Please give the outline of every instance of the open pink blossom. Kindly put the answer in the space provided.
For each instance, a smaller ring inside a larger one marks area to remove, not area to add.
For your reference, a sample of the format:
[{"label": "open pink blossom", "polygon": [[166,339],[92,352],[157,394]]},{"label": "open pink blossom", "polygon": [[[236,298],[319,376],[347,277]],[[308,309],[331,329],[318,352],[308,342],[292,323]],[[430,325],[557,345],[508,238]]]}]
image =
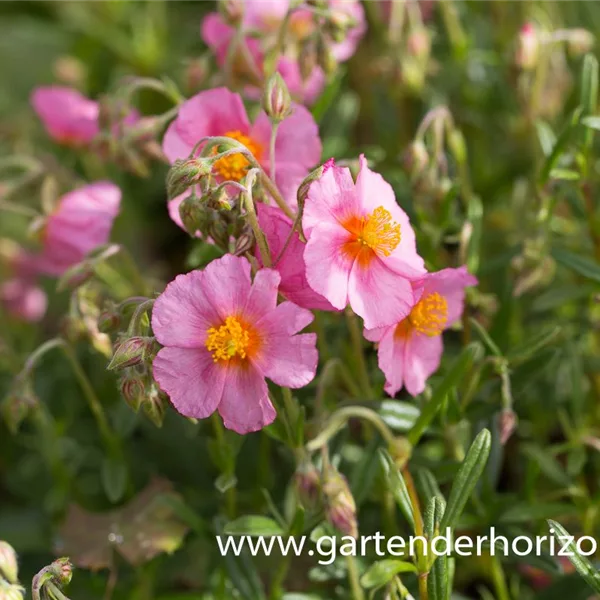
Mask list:
[{"label": "open pink blossom", "polygon": [[47,305],[47,298],[45,292],[32,280],[28,278],[15,277],[0,284],[0,304],[11,316],[24,321],[36,322],[42,319],[46,311]]},{"label": "open pink blossom", "polygon": [[[252,125],[249,121],[241,96],[222,87],[201,92],[182,104],[177,117],[169,126],[163,140],[163,151],[172,163],[179,158],[187,158],[200,140],[208,136],[227,136],[240,142],[248,148],[267,173],[271,172],[269,150],[271,127],[269,119],[264,112],[260,113]],[[307,109],[299,105],[293,105],[293,113],[278,126],[275,150],[276,172],[276,184],[290,205],[295,207],[297,189],[311,168],[319,162],[322,148],[316,123]],[[248,161],[242,154],[233,154],[217,161],[212,170],[219,181],[229,180],[240,181],[251,167]],[[175,208],[169,211],[173,214],[183,197],[171,201]]]},{"label": "open pink blossom", "polygon": [[85,97],[75,89],[61,86],[38,87],[32,94],[31,101],[34,109],[42,121],[49,135],[57,141],[64,144],[76,146],[86,145],[99,133],[98,119],[99,115],[99,108],[98,103]]},{"label": "open pink blossom", "polygon": [[355,184],[348,168],[332,166],[326,170],[320,179],[311,184],[304,209],[303,227],[308,236],[308,241],[304,254],[308,283],[318,293],[324,296],[335,308],[342,309],[349,304],[355,312],[363,318],[368,329],[396,323],[408,315],[415,301],[411,281],[420,278],[425,272],[422,258],[417,253],[414,233],[410,225],[408,217],[396,202],[392,188],[381,176],[368,168],[365,158],[361,156],[359,173]]},{"label": "open pink blossom", "polygon": [[449,268],[433,273],[428,274],[421,280],[414,283],[416,303],[406,318],[390,326],[365,331],[365,337],[371,341],[379,342],[378,357],[379,365],[386,377],[385,389],[392,397],[404,386],[413,397],[423,392],[427,379],[436,371],[439,366],[443,350],[442,332],[450,327],[461,317],[464,306],[465,287],[477,285],[477,280],[464,266],[459,268]]},{"label": "open pink blossom", "polygon": [[303,387],[314,378],[318,359],[315,334],[297,334],[313,320],[312,313],[288,301],[277,305],[277,294],[280,275],[272,269],[259,269],[252,283],[250,263],[244,258],[227,255],[208,264],[205,269],[178,276],[157,299],[153,309],[152,326],[158,341],[164,346],[154,360],[153,368],[156,381],[182,415],[204,419],[218,409],[226,427],[242,434],[258,430],[271,423],[277,416],[270,401],[265,376],[279,385],[294,388]]},{"label": "open pink blossom", "polygon": [[69,192],[60,199],[57,209],[47,217],[43,233],[43,249],[40,259],[40,269],[48,275],[61,275],[70,267],[82,261],[91,251],[108,242],[114,219],[120,210],[121,190],[110,181],[99,181]]},{"label": "open pink blossom", "polygon": [[[268,245],[274,262],[273,266],[279,273],[282,279],[278,289],[287,299],[304,308],[314,310],[335,310],[329,301],[317,293],[310,287],[306,278],[306,268],[303,257],[304,245],[296,231],[286,247],[286,243],[292,228],[292,222],[279,208],[263,204],[259,204],[257,208],[259,224],[267,239]],[[260,261],[260,254],[257,249],[257,257]]]}]

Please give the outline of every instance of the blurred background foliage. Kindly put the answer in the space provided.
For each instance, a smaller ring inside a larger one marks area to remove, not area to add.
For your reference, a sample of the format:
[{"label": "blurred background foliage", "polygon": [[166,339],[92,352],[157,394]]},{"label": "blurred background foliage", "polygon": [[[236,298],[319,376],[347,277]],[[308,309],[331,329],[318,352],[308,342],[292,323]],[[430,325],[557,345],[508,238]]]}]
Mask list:
[{"label": "blurred background foliage", "polygon": [[[421,251],[430,267],[438,269],[465,259],[481,280],[463,330],[446,336],[446,359],[431,388],[447,374],[464,341],[480,340],[488,358],[464,380],[455,384],[430,435],[416,450],[410,465],[417,473],[431,473],[443,489],[451,482],[473,436],[484,425],[494,430],[492,453],[475,497],[460,525],[469,532],[482,532],[492,524],[507,535],[547,533],[546,518],[560,519],[575,534],[598,536],[600,419],[600,289],[597,142],[587,143],[587,129],[573,113],[580,106],[594,116],[597,98],[589,96],[594,57],[589,54],[587,76],[582,52],[564,47],[537,88],[514,63],[522,24],[533,20],[548,31],[575,28],[600,31],[600,3],[590,1],[552,2],[490,0],[486,2],[433,3],[426,25],[432,41],[431,56],[415,69],[406,51],[391,45],[376,2],[366,2],[369,30],[356,55],[337,72],[312,110],[320,125],[325,157],[353,160],[363,151],[395,188],[398,200],[413,218]],[[145,275],[163,281],[207,261],[207,249],[183,233],[167,216],[164,180],[168,166],[154,163],[145,179],[112,166],[88,164],[77,153],[59,148],[45,135],[28,101],[34,87],[55,82],[74,86],[93,99],[116,88],[123,76],[170,77],[186,96],[210,85],[211,64],[199,34],[201,18],[215,7],[209,2],[107,0],[102,2],[0,2],[0,153],[50,157],[81,175],[111,178],[123,188],[123,208],[112,237],[129,248]],[[260,598],[261,579],[272,569],[267,560],[221,559],[216,551],[214,533],[222,524],[223,497],[214,484],[221,471],[209,427],[195,425],[168,410],[162,429],[136,414],[121,400],[114,376],[105,370],[106,358],[81,343],[77,353],[127,450],[130,477],[117,505],[130,502],[156,477],[172,481],[165,523],[175,514],[179,525],[167,528],[172,542],[189,530],[183,546],[173,555],[138,561],[115,556],[115,598],[174,600],[202,598]],[[20,556],[23,582],[53,559],[51,549],[67,537],[83,553],[101,554],[110,532],[76,514],[63,528],[68,504],[77,503],[87,511],[117,510],[104,493],[122,475],[105,468],[98,432],[67,362],[58,354],[48,355],[36,371],[35,389],[53,422],[50,428],[31,421],[17,438],[0,424],[0,538],[12,543]],[[495,562],[485,557],[458,562],[455,598],[585,599],[591,594],[583,581],[544,558],[534,559],[535,573],[516,556],[504,562],[507,594],[501,598]],[[242,441],[229,432],[226,442],[236,460],[238,514],[267,512],[270,499],[283,511],[295,463],[267,434],[251,435]],[[388,523],[383,528],[380,498],[386,489],[373,440],[361,443],[361,432],[350,429],[339,435],[332,450],[348,478],[359,507],[361,534],[376,530],[399,531]],[[448,149],[448,173],[429,182],[416,181],[406,155],[427,112],[444,105],[459,136]],[[9,347],[7,362],[21,362],[34,348],[60,330],[69,295],[52,293],[49,313],[40,328],[2,319],[1,343]],[[291,569],[286,588],[319,594],[292,598],[348,598],[334,569],[314,569],[314,563],[303,557]],[[108,575],[80,569],[68,590],[73,598],[102,598]],[[326,317],[323,323],[332,354],[354,362],[347,335]],[[378,405],[398,432],[406,431],[410,408],[401,400]],[[155,115],[168,109],[162,96],[145,90],[139,96],[140,112]],[[503,409],[517,412],[518,429],[505,446],[500,443]],[[23,218],[1,214],[1,237],[19,237]],[[367,361],[379,390],[384,383],[371,349]],[[329,408],[347,398],[334,387],[324,395]],[[7,392],[14,372],[10,365],[0,374],[0,391]],[[461,256],[465,222],[474,237]],[[298,395],[309,405],[315,396],[314,385]],[[68,537],[81,530],[91,532],[82,542]],[[157,546],[169,549],[161,534],[153,532]],[[469,316],[476,316],[484,332],[470,326]]]}]

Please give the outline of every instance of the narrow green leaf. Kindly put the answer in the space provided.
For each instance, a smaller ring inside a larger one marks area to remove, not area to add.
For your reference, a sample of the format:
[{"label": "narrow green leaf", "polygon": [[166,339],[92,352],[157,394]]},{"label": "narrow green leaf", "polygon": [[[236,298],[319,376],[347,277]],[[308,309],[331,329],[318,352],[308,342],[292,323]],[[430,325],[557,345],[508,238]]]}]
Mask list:
[{"label": "narrow green leaf", "polygon": [[559,515],[562,517],[577,514],[577,508],[572,505],[564,503],[518,503],[508,508],[499,518],[499,523],[526,523],[537,520],[547,519],[550,517]]},{"label": "narrow green leaf", "polygon": [[447,527],[454,527],[459,519],[470,496],[473,491],[484,468],[490,453],[491,447],[491,435],[488,429],[484,429],[477,436],[471,446],[457,474],[453,483],[445,512],[440,525],[440,530],[444,532]]},{"label": "narrow green leaf", "polygon": [[243,535],[254,536],[264,536],[266,537],[285,534],[285,532],[276,521],[267,517],[256,515],[243,516],[225,525],[224,530],[224,534],[239,536]]},{"label": "narrow green leaf", "polygon": [[[600,575],[587,558],[579,554],[575,544],[571,541],[567,546],[571,556],[567,556],[577,571],[593,590],[600,593]],[[562,544],[568,540],[565,539],[571,537],[569,534],[559,523],[552,520],[547,520],[550,527],[550,531],[557,539]]]},{"label": "narrow green leaf", "polygon": [[383,586],[393,579],[393,577],[399,573],[404,573],[408,572],[415,573],[416,569],[413,564],[405,561],[390,559],[386,559],[373,563],[361,578],[360,582],[363,587],[367,589]]},{"label": "narrow green leaf", "polygon": [[589,117],[584,117],[581,121],[582,124],[588,128],[600,131],[600,116],[587,116]]},{"label": "narrow green leaf", "polygon": [[522,448],[525,455],[538,466],[541,471],[553,482],[561,486],[569,487],[572,482],[562,467],[555,458],[549,448],[544,448],[531,444],[525,444]]},{"label": "narrow green leaf", "polygon": [[562,154],[566,149],[569,142],[570,142],[577,125],[579,124],[583,108],[579,107],[572,113],[568,123],[564,127],[558,137],[550,154],[547,158],[542,167],[539,180],[542,185],[546,184],[550,176],[551,171],[555,168]]},{"label": "narrow green leaf", "polygon": [[545,156],[549,156],[556,142],[556,136],[553,131],[549,124],[543,121],[539,120],[535,123],[538,138],[542,151]]},{"label": "narrow green leaf", "polygon": [[480,197],[473,196],[469,199],[467,211],[467,220],[471,227],[471,234],[468,246],[466,263],[470,273],[477,273],[480,261],[480,247],[483,229],[483,213],[484,215],[483,203]]},{"label": "narrow green leaf", "polygon": [[388,452],[383,449],[379,449],[380,461],[387,479],[388,486],[400,508],[404,516],[410,524],[414,531],[415,526],[412,503],[411,502],[406,484],[399,470]]},{"label": "narrow green leaf", "polygon": [[433,420],[450,390],[462,379],[469,367],[483,355],[483,348],[479,342],[474,342],[466,346],[435,390],[431,398],[423,408],[419,417],[410,431],[407,436],[410,443],[414,446],[416,446],[421,437]]},{"label": "narrow green leaf", "polygon": [[430,499],[427,505],[424,518],[424,526],[425,532],[428,538],[431,539],[436,535],[436,531],[439,531],[439,527],[446,508],[446,502],[441,496],[435,496]]},{"label": "narrow green leaf", "polygon": [[103,460],[101,471],[101,481],[106,495],[111,502],[115,503],[122,499],[126,490],[128,477],[126,464],[121,460],[116,458],[108,457]]},{"label": "narrow green leaf", "polygon": [[523,343],[513,347],[507,356],[508,363],[513,366],[523,362],[536,355],[541,350],[556,340],[561,332],[561,327],[555,326],[548,329],[543,330],[530,338]]},{"label": "narrow green leaf", "polygon": [[420,414],[420,410],[413,404],[408,402],[396,400],[384,400],[377,411],[388,426],[396,431],[405,432],[409,430],[414,425]]},{"label": "narrow green leaf", "polygon": [[587,278],[600,283],[600,265],[591,259],[577,254],[561,248],[553,248],[551,254],[556,261],[566,267]]},{"label": "narrow green leaf", "polygon": [[500,349],[493,340],[485,328],[474,318],[470,318],[469,320],[472,326],[481,338],[484,343],[493,354],[498,357],[502,357],[503,355]]},{"label": "narrow green leaf", "polygon": [[[581,94],[580,101],[584,116],[590,115],[596,110],[598,95],[598,81],[599,77],[598,68],[598,62],[596,58],[593,54],[587,54],[584,58],[582,68]],[[593,131],[589,130],[585,132],[584,139],[585,146],[589,148],[593,142]]]},{"label": "narrow green leaf", "polygon": [[559,168],[555,168],[551,170],[549,175],[550,179],[558,180],[575,181],[581,178],[580,174],[576,171],[569,169]]},{"label": "narrow green leaf", "polygon": [[438,556],[435,560],[429,574],[427,584],[429,600],[449,600],[450,596],[450,587],[448,575],[448,557],[444,555],[442,556]]}]

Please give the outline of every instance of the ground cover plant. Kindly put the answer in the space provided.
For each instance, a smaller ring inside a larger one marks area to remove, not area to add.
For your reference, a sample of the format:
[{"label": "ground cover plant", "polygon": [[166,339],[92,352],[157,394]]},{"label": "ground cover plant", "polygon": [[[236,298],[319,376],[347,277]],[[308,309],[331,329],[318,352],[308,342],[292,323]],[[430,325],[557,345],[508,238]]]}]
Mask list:
[{"label": "ground cover plant", "polygon": [[[598,66],[594,33],[600,29],[600,5],[582,1],[222,0],[220,1],[3,2],[0,8],[0,427],[0,599],[271,600],[411,599],[586,600],[600,596],[597,550],[600,460],[600,256]],[[435,555],[436,538],[446,534],[453,551]]]}]

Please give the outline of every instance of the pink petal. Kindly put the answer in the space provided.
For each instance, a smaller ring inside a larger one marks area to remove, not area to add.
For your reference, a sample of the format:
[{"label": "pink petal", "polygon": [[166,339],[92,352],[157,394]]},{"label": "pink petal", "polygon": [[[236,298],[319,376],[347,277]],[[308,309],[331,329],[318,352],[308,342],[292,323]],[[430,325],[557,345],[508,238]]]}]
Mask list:
[{"label": "pink petal", "polygon": [[246,305],[251,289],[250,264],[246,258],[226,254],[222,257],[211,262],[203,271],[203,280],[202,284],[207,298],[220,316],[223,321],[228,317],[240,312]]},{"label": "pink petal", "polygon": [[381,341],[381,340],[391,326],[385,326],[381,327],[372,329],[365,329],[363,332],[364,337],[369,341],[376,343]]},{"label": "pink petal", "polygon": [[443,341],[441,335],[431,337],[419,334],[413,332],[408,339],[405,352],[404,373],[404,384],[407,390],[412,396],[416,396],[424,391],[427,379],[439,368],[443,351]]},{"label": "pink petal", "polygon": [[223,392],[223,396],[218,408],[220,414],[226,427],[240,434],[244,434],[259,430],[273,422],[276,417],[276,412],[269,399],[267,386],[263,375],[260,371],[251,365],[232,365],[227,372],[227,380]]},{"label": "pink petal", "polygon": [[342,250],[343,245],[348,239],[348,233],[338,223],[328,224],[313,228],[304,252],[304,259],[306,266],[306,275],[309,284],[314,291],[323,296],[337,309],[344,309],[348,302],[349,280],[353,262]]},{"label": "pink petal", "polygon": [[25,278],[16,277],[3,282],[0,286],[0,305],[4,307],[9,314],[19,319],[30,322],[36,322],[41,320],[46,312],[47,304],[47,298],[45,292],[33,282]]},{"label": "pink petal", "polygon": [[305,231],[310,231],[314,226],[326,224],[337,224],[361,213],[361,209],[350,170],[345,167],[332,166],[316,181],[311,184],[306,201],[303,219],[303,227]]},{"label": "pink petal", "polygon": [[280,291],[287,299],[304,308],[316,310],[335,310],[333,306],[322,296],[318,294],[309,286],[306,276],[306,268],[303,256],[305,244],[300,241],[299,235],[295,232],[285,251],[280,255],[288,238],[292,225],[290,219],[278,208],[259,203],[258,210],[259,225],[265,234],[274,261],[280,257],[273,267],[281,274]]},{"label": "pink petal", "polygon": [[465,265],[459,268],[450,268],[444,269],[438,272],[427,274],[423,281],[424,283],[423,296],[437,291],[445,298],[448,305],[448,313],[446,326],[449,327],[455,322],[460,319],[464,309],[465,288],[471,286],[477,285],[478,279],[469,273]]},{"label": "pink petal", "polygon": [[407,341],[405,337],[396,337],[394,333],[396,329],[396,325],[385,329],[384,335],[380,339],[378,350],[378,362],[379,366],[386,378],[385,391],[393,397],[403,387],[406,370],[405,359]]},{"label": "pink petal", "polygon": [[312,322],[314,318],[313,314],[308,310],[300,307],[290,302],[283,302],[276,307],[255,325],[264,333],[265,337],[275,337],[280,336],[289,337],[299,332]]},{"label": "pink petal", "polygon": [[270,339],[267,346],[261,354],[261,369],[263,374],[278,385],[293,388],[301,388],[313,380],[316,372],[318,361],[318,352],[316,348],[316,333],[295,335],[291,337],[285,336],[280,336]]},{"label": "pink petal", "polygon": [[277,301],[278,288],[280,280],[280,275],[276,270],[263,268],[256,273],[254,280],[243,311],[244,316],[251,322],[257,322],[276,308]]},{"label": "pink petal", "polygon": [[225,23],[221,15],[213,12],[208,14],[204,19],[201,26],[201,36],[204,42],[216,53],[222,51],[223,47],[229,44],[235,32],[234,28]]},{"label": "pink petal", "polygon": [[[363,318],[367,330],[397,323],[407,316],[414,305],[414,298],[411,282],[407,279],[388,269],[382,260],[375,258],[365,267],[356,260],[350,274],[348,288],[349,302],[354,312]],[[311,235],[311,240],[316,231],[315,229]]]},{"label": "pink petal", "polygon": [[400,225],[401,241],[391,254],[388,266],[392,269],[409,276],[408,267],[415,272],[412,276],[418,276],[417,270],[424,274],[424,263],[422,258],[417,254],[415,234],[410,224],[409,218],[397,203],[394,192],[390,184],[384,180],[381,175],[369,169],[366,159],[362,154],[360,158],[360,170],[357,177],[356,184],[357,193],[363,210],[363,214],[370,214],[377,208],[381,206],[391,214],[393,221]]},{"label": "pink petal", "polygon": [[211,415],[216,409],[222,397],[228,371],[227,367],[213,362],[211,354],[205,349],[167,347],[160,350],[153,363],[153,371],[154,377],[160,387],[169,397],[177,411],[185,416],[195,418],[205,418]]},{"label": "pink petal", "polygon": [[342,10],[351,16],[357,24],[349,30],[346,38],[341,42],[332,44],[332,51],[334,55],[339,62],[347,61],[355,52],[358,45],[366,30],[366,21],[363,7],[359,0],[330,0],[329,4],[332,9]]},{"label": "pink petal", "polygon": [[289,0],[244,0],[244,16],[243,20],[245,29],[249,30],[252,29],[267,33],[271,31],[276,30],[288,11],[289,4]]},{"label": "pink petal", "polygon": [[241,97],[224,87],[220,87],[200,92],[182,104],[175,122],[176,130],[182,141],[193,147],[205,136],[218,136],[230,131],[240,131],[247,134],[249,130],[249,121]]},{"label": "pink petal", "polygon": [[202,271],[197,270],[186,274],[180,275],[166,287],[165,291],[156,299],[152,313],[152,326],[154,334],[162,345],[186,348],[203,348],[206,340],[208,330],[220,321],[220,315],[206,293],[207,285]]},{"label": "pink petal", "polygon": [[308,105],[312,105],[321,94],[326,84],[326,75],[320,67],[315,66],[306,81],[301,76],[299,64],[297,59],[292,57],[282,56],[279,60],[277,66],[277,70],[284,80],[293,98],[302,103]]},{"label": "pink petal", "polygon": [[172,164],[177,159],[184,159],[190,156],[194,145],[183,140],[179,134],[177,120],[175,120],[168,127],[163,138],[162,150]]}]

